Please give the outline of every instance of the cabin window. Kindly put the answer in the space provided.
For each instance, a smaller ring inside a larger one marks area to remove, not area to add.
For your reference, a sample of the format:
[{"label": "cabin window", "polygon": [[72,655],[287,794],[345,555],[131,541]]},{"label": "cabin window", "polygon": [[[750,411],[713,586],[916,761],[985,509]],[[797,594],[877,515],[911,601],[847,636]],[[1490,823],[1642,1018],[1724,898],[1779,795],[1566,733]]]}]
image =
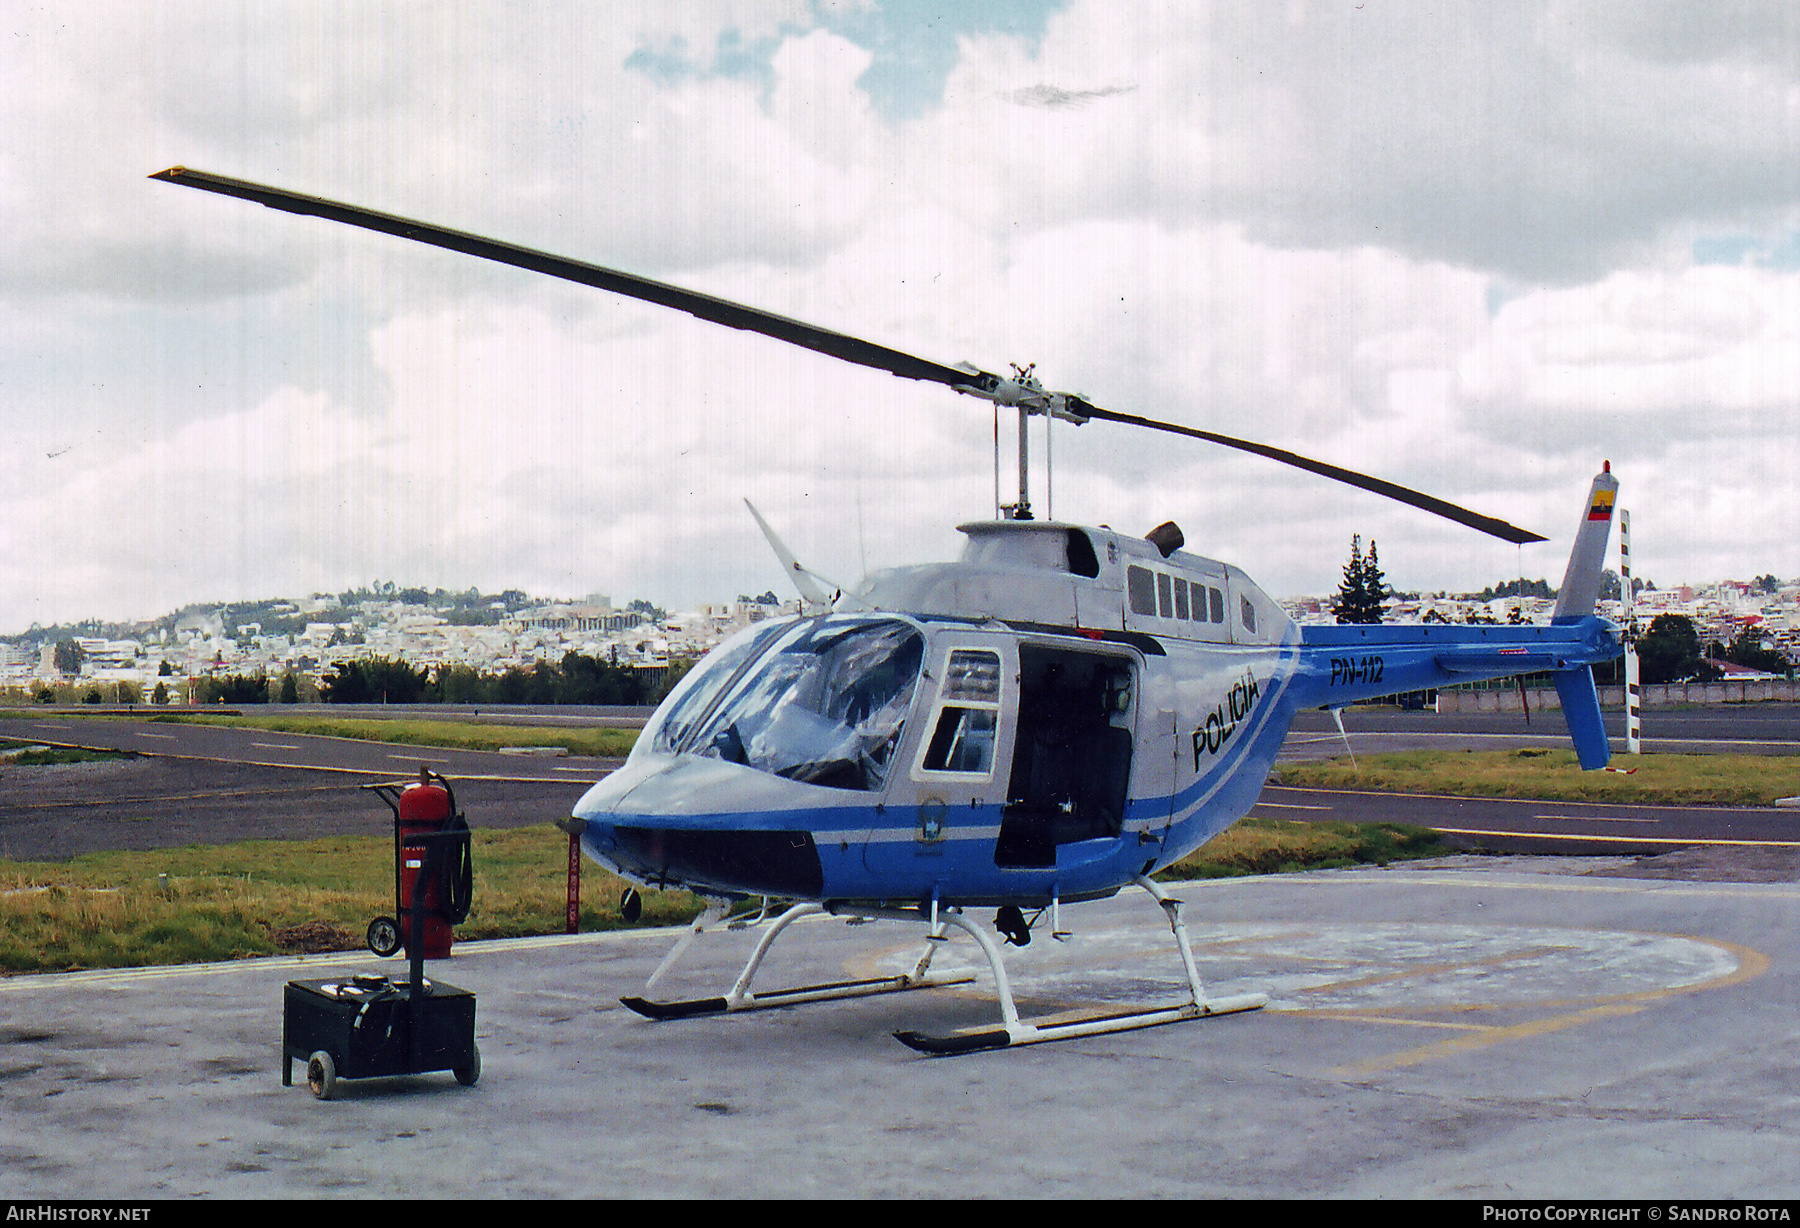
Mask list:
[{"label": "cabin window", "polygon": [[950,656],[943,691],[944,700],[965,700],[988,704],[998,704],[1001,666],[998,654],[985,650],[953,650]]},{"label": "cabin window", "polygon": [[1244,629],[1248,632],[1254,634],[1256,630],[1256,616],[1254,606],[1248,597],[1240,596],[1241,619]]},{"label": "cabin window", "polygon": [[1223,595],[1219,589],[1209,587],[1210,611],[1210,618],[1213,623],[1222,624],[1225,620]]},{"label": "cabin window", "polygon": [[987,776],[992,770],[1000,704],[1001,663],[998,653],[988,650],[958,649],[951,651],[940,696],[942,705],[920,767],[924,771]]},{"label": "cabin window", "polygon": [[731,689],[686,747],[700,754],[738,763],[788,779],[836,788],[875,791],[883,786],[910,707],[922,660],[923,638],[916,629],[897,620],[819,620],[794,625]]},{"label": "cabin window", "polygon": [[947,706],[942,709],[922,766],[925,771],[988,775],[992,768],[997,711]]},{"label": "cabin window", "polygon": [[1172,586],[1171,577],[1166,574],[1158,573],[1156,577],[1158,600],[1158,611],[1160,617],[1169,618],[1173,616],[1172,597]]},{"label": "cabin window", "polygon": [[1174,594],[1175,604],[1174,617],[1181,620],[1187,620],[1189,616],[1189,592],[1187,582],[1177,579],[1174,583]]},{"label": "cabin window", "polygon": [[1155,579],[1147,568],[1136,566],[1128,567],[1127,578],[1130,608],[1134,614],[1155,616],[1157,608]]}]

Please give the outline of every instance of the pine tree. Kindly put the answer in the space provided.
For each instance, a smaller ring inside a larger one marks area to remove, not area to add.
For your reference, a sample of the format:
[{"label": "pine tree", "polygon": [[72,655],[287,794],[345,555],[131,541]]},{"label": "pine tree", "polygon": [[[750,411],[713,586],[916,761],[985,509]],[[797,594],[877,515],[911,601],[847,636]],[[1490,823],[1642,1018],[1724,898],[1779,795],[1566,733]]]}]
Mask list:
[{"label": "pine tree", "polygon": [[1359,535],[1354,535],[1351,556],[1344,569],[1343,580],[1332,608],[1338,624],[1372,624],[1381,622],[1384,602],[1387,592],[1385,579],[1380,570],[1374,541],[1366,558],[1362,553]]},{"label": "pine tree", "polygon": [[1376,543],[1372,538],[1369,551],[1364,562],[1363,585],[1364,598],[1369,616],[1362,621],[1369,623],[1380,623],[1383,617],[1385,601],[1391,594],[1378,562]]}]

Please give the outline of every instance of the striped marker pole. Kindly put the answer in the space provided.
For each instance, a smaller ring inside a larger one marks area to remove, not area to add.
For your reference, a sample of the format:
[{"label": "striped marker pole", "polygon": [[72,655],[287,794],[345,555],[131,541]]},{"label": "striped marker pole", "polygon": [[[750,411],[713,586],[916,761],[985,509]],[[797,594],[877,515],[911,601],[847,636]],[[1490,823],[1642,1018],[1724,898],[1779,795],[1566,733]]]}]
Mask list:
[{"label": "striped marker pole", "polygon": [[1626,752],[1635,755],[1641,753],[1641,691],[1632,575],[1630,557],[1630,519],[1628,510],[1620,509],[1618,518],[1620,533],[1621,567],[1621,590],[1625,630]]}]

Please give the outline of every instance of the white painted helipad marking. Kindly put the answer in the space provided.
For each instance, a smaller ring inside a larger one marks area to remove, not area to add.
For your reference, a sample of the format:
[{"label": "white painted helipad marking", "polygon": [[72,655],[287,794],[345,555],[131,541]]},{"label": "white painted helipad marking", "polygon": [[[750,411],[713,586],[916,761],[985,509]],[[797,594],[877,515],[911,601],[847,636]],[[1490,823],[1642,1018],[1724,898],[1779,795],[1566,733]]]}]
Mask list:
[{"label": "white painted helipad marking", "polygon": [[135,736],[163,740],[177,740],[176,735],[168,735],[145,732],[146,731],[133,731]]},{"label": "white painted helipad marking", "polygon": [[[1768,957],[1747,947],[1697,936],[1515,925],[1373,924],[1244,922],[1189,926],[1195,957],[1209,996],[1267,993],[1268,1009],[1359,1023],[1451,1032],[1453,1037],[1332,1071],[1336,1077],[1357,1078],[1643,1009],[1660,998],[1727,985],[1759,975],[1771,966]],[[1006,948],[1007,973],[1028,1017],[1064,1007],[1104,1008],[1125,1004],[1162,1004],[1187,996],[1179,957],[1166,927],[1147,917],[1142,924],[1111,924],[1056,943],[1043,933],[1026,948]],[[975,972],[977,993],[992,997],[991,973],[972,942],[956,938],[932,961],[933,972]],[[909,972],[921,945],[916,943],[884,951],[863,976]]]},{"label": "white painted helipad marking", "polygon": [[1564,814],[1539,814],[1531,817],[1541,820],[1556,821],[1606,822],[1656,824],[1663,820],[1609,816],[1577,815],[1562,813]]},{"label": "white painted helipad marking", "polygon": [[1321,805],[1312,805],[1289,803],[1281,803],[1260,801],[1256,803],[1255,809],[1282,809],[1316,811],[1329,811],[1333,807]]},{"label": "white painted helipad marking", "polygon": [[255,748],[273,749],[294,750],[303,749],[299,744],[280,744],[257,742],[252,742],[250,745]]},{"label": "white painted helipad marking", "polygon": [[449,758],[440,758],[417,754],[388,754],[386,758],[407,762],[450,763]]}]

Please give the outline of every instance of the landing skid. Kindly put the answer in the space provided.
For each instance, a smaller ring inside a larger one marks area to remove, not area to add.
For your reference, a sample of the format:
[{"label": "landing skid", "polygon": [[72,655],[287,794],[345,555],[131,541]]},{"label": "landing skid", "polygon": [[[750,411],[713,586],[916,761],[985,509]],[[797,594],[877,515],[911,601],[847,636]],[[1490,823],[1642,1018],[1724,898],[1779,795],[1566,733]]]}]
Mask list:
[{"label": "landing skid", "polygon": [[[755,993],[749,988],[772,942],[792,923],[804,917],[831,913],[824,904],[802,903],[791,907],[766,928],[733,988],[724,996],[660,1002],[643,997],[624,997],[620,1001],[630,1009],[651,1019],[665,1020],[757,1010],[963,984],[974,980],[974,973],[962,972],[932,975],[928,966],[943,937],[941,924],[934,929],[922,955],[910,973],[892,977],[823,983]],[[682,937],[646,983],[645,992],[649,992],[699,934],[723,917],[723,907],[714,907],[695,920],[688,933]]]},{"label": "landing skid", "polygon": [[[990,935],[955,909],[945,909],[932,919],[918,911],[804,903],[793,906],[767,927],[731,991],[721,997],[660,1001],[642,997],[621,998],[622,1004],[651,1019],[668,1020],[772,1008],[969,983],[973,973],[930,974],[929,963],[951,924],[969,935],[984,952],[993,971],[1002,1014],[1001,1026],[966,1030],[941,1036],[909,1030],[895,1031],[895,1038],[916,1051],[937,1057],[1127,1031],[1254,1010],[1267,1004],[1267,995],[1255,994],[1207,999],[1180,914],[1181,902],[1147,876],[1135,879],[1163,908],[1179,948],[1190,991],[1187,1000],[1163,1006],[1133,1008],[1066,1019],[1020,1020],[1001,952]],[[756,993],[749,988],[765,955],[777,937],[796,920],[822,914],[928,922],[932,925],[924,952],[910,973],[893,977],[834,982]],[[697,918],[645,984],[647,994],[700,934],[725,916],[722,903]]]},{"label": "landing skid", "polygon": [[1120,1032],[1259,1009],[1268,1003],[1267,995],[1253,994],[1207,999],[1180,911],[1182,902],[1146,876],[1133,880],[1155,898],[1166,914],[1179,948],[1190,990],[1189,1000],[1165,1006],[1132,1008],[1060,1021],[1020,1020],[1000,951],[990,936],[957,913],[945,918],[972,936],[986,954],[994,974],[1003,1017],[999,1028],[969,1029],[940,1037],[912,1030],[895,1031],[895,1038],[914,1050],[934,1056],[945,1056]]}]

